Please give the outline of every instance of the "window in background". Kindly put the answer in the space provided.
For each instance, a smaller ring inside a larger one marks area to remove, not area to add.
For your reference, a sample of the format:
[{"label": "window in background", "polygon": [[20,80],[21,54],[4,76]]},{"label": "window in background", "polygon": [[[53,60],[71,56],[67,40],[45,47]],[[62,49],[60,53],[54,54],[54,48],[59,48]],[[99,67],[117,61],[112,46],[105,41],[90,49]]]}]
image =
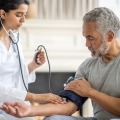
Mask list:
[{"label": "window in background", "polygon": [[98,2],[98,6],[102,7],[106,7],[114,11],[119,18],[120,18],[120,0],[99,0]]},{"label": "window in background", "polygon": [[[30,10],[28,12],[29,15],[29,12],[30,11],[30,13],[32,13],[34,14],[32,14],[34,18],[45,19],[60,20],[58,19],[67,20],[65,19],[70,20],[77,20],[81,19],[86,12],[92,9],[98,5],[98,0],[30,0],[31,2],[30,9],[32,10]],[[31,18],[33,17],[29,17],[27,18]],[[36,12],[34,13],[32,12]]]}]

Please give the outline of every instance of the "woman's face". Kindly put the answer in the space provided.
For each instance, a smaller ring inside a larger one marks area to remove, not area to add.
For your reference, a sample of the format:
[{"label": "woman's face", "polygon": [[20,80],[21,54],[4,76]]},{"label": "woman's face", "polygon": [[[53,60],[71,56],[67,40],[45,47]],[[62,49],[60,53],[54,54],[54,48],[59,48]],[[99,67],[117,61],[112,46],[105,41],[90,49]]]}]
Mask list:
[{"label": "woman's face", "polygon": [[11,29],[14,30],[18,30],[22,25],[24,21],[25,23],[25,17],[27,13],[28,9],[28,5],[24,4],[21,4],[18,9],[14,10],[10,10],[7,14],[5,11],[4,22],[3,23],[5,27],[7,30]]}]

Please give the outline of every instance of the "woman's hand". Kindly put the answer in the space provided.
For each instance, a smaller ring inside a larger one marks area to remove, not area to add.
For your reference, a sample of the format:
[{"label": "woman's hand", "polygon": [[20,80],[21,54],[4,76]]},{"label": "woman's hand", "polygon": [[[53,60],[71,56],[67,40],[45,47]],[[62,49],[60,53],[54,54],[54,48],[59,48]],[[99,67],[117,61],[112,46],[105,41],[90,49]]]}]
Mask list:
[{"label": "woman's hand", "polygon": [[35,102],[44,103],[48,103],[59,104],[63,104],[64,103],[63,99],[59,96],[51,93],[48,93],[44,94],[35,94],[34,99]]},{"label": "woman's hand", "polygon": [[42,51],[42,47],[40,50],[35,53],[33,61],[39,66],[40,66],[45,63],[45,58],[44,51]]},{"label": "woman's hand", "polygon": [[35,69],[39,67],[45,63],[45,59],[44,50],[43,52],[41,48],[39,51],[35,53],[33,60],[28,64],[29,73],[30,73]]}]

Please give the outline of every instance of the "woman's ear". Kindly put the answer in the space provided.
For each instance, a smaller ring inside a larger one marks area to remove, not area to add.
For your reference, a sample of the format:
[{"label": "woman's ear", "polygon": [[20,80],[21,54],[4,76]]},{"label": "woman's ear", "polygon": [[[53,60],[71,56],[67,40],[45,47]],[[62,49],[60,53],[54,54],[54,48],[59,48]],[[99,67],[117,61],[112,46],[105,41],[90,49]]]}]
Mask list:
[{"label": "woman's ear", "polygon": [[3,19],[5,19],[5,12],[2,8],[0,11],[0,17]]}]

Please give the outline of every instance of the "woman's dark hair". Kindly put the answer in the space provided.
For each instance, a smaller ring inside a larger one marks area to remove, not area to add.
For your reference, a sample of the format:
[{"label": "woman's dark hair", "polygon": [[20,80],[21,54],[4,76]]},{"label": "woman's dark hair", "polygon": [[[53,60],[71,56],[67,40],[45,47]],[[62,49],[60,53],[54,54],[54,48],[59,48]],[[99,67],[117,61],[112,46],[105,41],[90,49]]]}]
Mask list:
[{"label": "woman's dark hair", "polygon": [[0,9],[2,9],[6,12],[9,12],[10,10],[14,10],[18,8],[21,4],[25,4],[29,5],[30,1],[29,3],[29,0],[0,0]]},{"label": "woman's dark hair", "polygon": [[[0,9],[4,10],[5,12],[9,12],[10,10],[14,10],[18,8],[21,4],[24,4],[29,5],[30,4],[29,0],[0,0]],[[1,22],[0,24],[0,30],[2,27]],[[0,19],[2,20],[1,17]]]}]

